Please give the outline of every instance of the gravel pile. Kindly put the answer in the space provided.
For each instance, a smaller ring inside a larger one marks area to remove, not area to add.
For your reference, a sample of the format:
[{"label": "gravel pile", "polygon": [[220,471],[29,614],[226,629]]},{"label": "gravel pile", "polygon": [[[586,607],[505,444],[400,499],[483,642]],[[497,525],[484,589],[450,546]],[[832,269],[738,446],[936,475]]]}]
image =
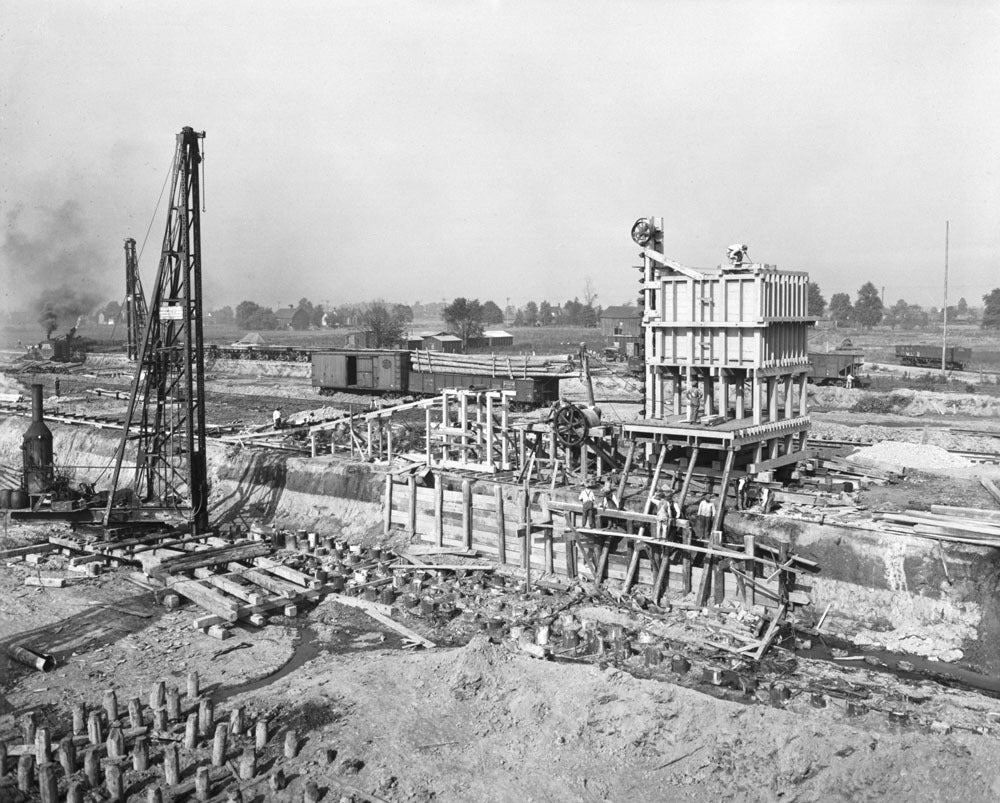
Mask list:
[{"label": "gravel pile", "polygon": [[930,444],[920,444],[896,441],[882,441],[869,447],[863,448],[851,455],[846,459],[861,461],[873,461],[901,466],[907,468],[928,471],[938,471],[957,468],[965,468],[973,465],[970,461],[960,456],[952,454],[941,448]]}]

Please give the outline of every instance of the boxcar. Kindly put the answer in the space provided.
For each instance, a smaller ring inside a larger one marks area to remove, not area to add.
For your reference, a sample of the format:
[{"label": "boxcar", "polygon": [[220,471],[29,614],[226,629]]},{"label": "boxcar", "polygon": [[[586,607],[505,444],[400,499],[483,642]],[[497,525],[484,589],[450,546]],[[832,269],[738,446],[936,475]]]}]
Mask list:
[{"label": "boxcar", "polygon": [[[927,345],[895,345],[895,354],[897,361],[904,365],[921,366],[931,368],[940,368],[942,363],[942,347]],[[972,350],[964,347],[948,347],[945,354],[945,367],[950,370],[963,370],[966,364],[972,361]]]},{"label": "boxcar", "polygon": [[400,350],[356,350],[344,351],[317,352],[312,355],[312,383],[321,393],[341,390],[380,393],[396,393],[405,394],[409,392],[409,352]]},{"label": "boxcar", "polygon": [[859,377],[864,361],[864,355],[857,352],[836,351],[832,352],[809,352],[810,371],[807,380],[818,385],[846,385],[848,376],[852,376],[857,384],[861,384]]}]

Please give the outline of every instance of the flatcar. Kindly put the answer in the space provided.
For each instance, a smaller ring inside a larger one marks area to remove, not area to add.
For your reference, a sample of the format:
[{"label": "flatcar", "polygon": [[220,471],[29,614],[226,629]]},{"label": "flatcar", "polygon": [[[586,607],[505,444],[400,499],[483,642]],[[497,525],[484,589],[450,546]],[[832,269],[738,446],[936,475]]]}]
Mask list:
[{"label": "flatcar", "polygon": [[295,362],[309,362],[314,350],[287,346],[265,346],[245,344],[220,345],[212,344],[206,347],[206,358],[211,359],[226,359]]},{"label": "flatcar", "polygon": [[416,371],[411,367],[410,352],[405,350],[345,349],[312,353],[312,384],[320,394],[328,395],[337,392],[425,396],[436,396],[445,388],[468,388],[515,391],[514,404],[523,407],[534,407],[548,405],[559,399],[559,376],[513,378],[488,374],[472,374],[441,371]]},{"label": "flatcar", "polygon": [[[942,347],[929,345],[895,345],[895,355],[898,362],[904,365],[940,368],[942,363]],[[948,347],[945,352],[945,367],[949,370],[964,370],[965,366],[972,361],[972,350],[964,347]]]}]

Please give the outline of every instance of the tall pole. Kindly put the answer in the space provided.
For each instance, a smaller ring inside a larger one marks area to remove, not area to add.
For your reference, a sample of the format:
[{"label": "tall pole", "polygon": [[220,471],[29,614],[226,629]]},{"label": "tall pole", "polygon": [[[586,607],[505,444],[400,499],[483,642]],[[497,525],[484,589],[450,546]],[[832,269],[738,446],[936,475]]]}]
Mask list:
[{"label": "tall pole", "polygon": [[948,275],[949,265],[948,261],[949,251],[949,221],[946,221],[945,263],[944,272],[944,292],[943,315],[943,337],[941,363],[941,367],[942,375],[946,375],[947,349],[948,302]]}]

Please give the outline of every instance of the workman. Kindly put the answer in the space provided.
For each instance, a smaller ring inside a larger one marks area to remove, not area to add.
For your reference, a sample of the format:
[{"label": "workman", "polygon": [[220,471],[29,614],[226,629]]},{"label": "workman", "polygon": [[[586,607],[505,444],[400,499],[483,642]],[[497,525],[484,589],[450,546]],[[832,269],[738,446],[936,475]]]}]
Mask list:
[{"label": "workman", "polygon": [[582,527],[596,527],[596,497],[593,488],[593,483],[589,482],[580,490],[579,498],[582,508]]},{"label": "workman", "polygon": [[737,496],[736,500],[737,506],[737,510],[746,510],[748,507],[748,502],[749,478],[745,475],[740,477],[737,483]]},{"label": "workman", "polygon": [[698,506],[694,522],[695,535],[699,538],[707,541],[710,537],[716,513],[716,507],[709,494],[705,492],[702,496]]},{"label": "workman", "polygon": [[272,414],[273,424],[273,428],[277,430],[282,428],[282,414],[280,410],[276,408]]},{"label": "workman", "polygon": [[670,541],[675,522],[680,516],[680,508],[674,500],[674,493],[671,489],[664,493],[662,497],[658,497],[654,500],[657,506],[656,514],[657,520],[657,538],[662,541]]},{"label": "workman", "polygon": [[845,385],[847,389],[852,389],[854,385],[855,380],[854,379],[853,374],[848,374],[845,381]]}]

